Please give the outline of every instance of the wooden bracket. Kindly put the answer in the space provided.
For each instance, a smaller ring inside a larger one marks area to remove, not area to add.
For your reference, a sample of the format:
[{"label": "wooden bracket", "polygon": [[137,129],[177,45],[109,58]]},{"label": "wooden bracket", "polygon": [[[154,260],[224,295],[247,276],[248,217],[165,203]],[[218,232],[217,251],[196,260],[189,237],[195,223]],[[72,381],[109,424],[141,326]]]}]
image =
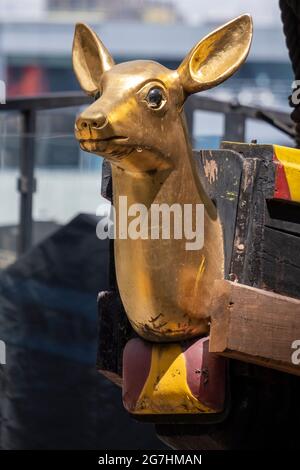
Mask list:
[{"label": "wooden bracket", "polygon": [[295,351],[295,342],[300,340],[300,300],[244,285],[224,280],[218,280],[214,284],[215,295],[212,307],[212,317],[210,343],[210,352],[217,353],[227,357],[283,371],[291,374],[300,375],[300,365],[293,364],[295,355],[300,359],[300,352]]}]

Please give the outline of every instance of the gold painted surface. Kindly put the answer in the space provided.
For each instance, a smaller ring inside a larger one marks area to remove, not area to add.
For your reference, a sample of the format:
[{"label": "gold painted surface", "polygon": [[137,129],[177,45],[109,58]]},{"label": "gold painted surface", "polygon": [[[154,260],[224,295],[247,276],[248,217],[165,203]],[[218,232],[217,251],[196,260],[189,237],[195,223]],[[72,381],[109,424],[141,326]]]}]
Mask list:
[{"label": "gold painted surface", "polygon": [[[180,340],[207,333],[209,326],[209,310],[213,281],[224,277],[224,261],[222,229],[215,207],[205,192],[197,176],[183,111],[183,104],[188,95],[217,85],[234,73],[247,57],[252,37],[252,22],[250,16],[243,15],[220,28],[199,42],[187,56],[177,70],[170,70],[156,62],[140,60],[114,65],[113,60],[93,31],[81,24],[76,26],[73,50],[73,66],[82,88],[97,100],[78,117],[75,126],[75,134],[83,150],[103,156],[112,163],[114,205],[118,216],[119,196],[127,196],[128,204],[141,203],[150,208],[152,204],[205,204],[205,242],[202,250],[186,251],[186,240],[142,239],[115,239],[115,256],[117,280],[124,307],[133,327],[141,337],[154,341],[167,341]],[[158,107],[149,102],[149,92],[155,88],[159,90],[161,100]]]},{"label": "gold painted surface", "polygon": [[201,403],[192,393],[187,382],[186,364],[184,354],[179,343],[165,345],[159,344],[153,345],[152,349],[151,366],[148,377],[134,409],[131,413],[140,415],[145,414],[183,414],[212,413],[216,411]]}]

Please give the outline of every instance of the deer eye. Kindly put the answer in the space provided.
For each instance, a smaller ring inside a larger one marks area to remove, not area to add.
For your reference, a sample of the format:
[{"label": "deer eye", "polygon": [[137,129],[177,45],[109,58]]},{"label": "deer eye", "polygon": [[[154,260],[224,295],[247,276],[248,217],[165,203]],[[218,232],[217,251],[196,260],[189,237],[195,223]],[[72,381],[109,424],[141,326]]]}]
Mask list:
[{"label": "deer eye", "polygon": [[160,107],[163,101],[165,101],[163,93],[161,89],[156,87],[150,89],[146,98],[146,100],[150,108],[155,109],[161,108]]}]

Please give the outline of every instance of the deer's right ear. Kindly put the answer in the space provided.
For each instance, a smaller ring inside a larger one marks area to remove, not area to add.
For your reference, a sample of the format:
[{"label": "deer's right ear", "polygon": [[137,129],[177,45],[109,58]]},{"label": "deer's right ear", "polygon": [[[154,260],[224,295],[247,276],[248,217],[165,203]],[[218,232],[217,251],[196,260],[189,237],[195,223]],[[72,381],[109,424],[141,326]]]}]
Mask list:
[{"label": "deer's right ear", "polygon": [[252,22],[250,15],[245,14],[233,20],[219,28],[207,36],[192,49],[178,68],[178,73],[186,95],[202,91],[213,87],[221,83],[228,78],[242,65],[248,54],[251,43],[253,31]]},{"label": "deer's right ear", "polygon": [[93,31],[86,25],[80,23],[76,25],[74,37],[72,57],[74,70],[82,89],[89,95],[93,95],[98,91],[100,79],[103,73],[108,70],[114,65],[114,61],[109,53],[94,31]]}]

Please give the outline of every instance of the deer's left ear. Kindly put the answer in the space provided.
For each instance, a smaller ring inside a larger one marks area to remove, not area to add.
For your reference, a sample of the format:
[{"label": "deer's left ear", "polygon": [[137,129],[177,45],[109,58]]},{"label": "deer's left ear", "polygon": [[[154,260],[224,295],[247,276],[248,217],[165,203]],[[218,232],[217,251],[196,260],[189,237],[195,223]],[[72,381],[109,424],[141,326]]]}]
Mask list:
[{"label": "deer's left ear", "polygon": [[89,28],[86,24],[79,23],[76,25],[74,37],[72,57],[74,70],[82,89],[89,95],[94,95],[98,89],[101,76],[104,72],[110,69],[114,64],[113,59],[106,48],[93,30]]},{"label": "deer's left ear", "polygon": [[250,15],[245,14],[224,25],[207,36],[194,47],[186,57],[179,67],[178,72],[180,79],[186,94],[196,93],[213,87],[219,84],[231,76],[241,65],[245,60],[248,54],[250,47],[253,33],[252,20]]}]

